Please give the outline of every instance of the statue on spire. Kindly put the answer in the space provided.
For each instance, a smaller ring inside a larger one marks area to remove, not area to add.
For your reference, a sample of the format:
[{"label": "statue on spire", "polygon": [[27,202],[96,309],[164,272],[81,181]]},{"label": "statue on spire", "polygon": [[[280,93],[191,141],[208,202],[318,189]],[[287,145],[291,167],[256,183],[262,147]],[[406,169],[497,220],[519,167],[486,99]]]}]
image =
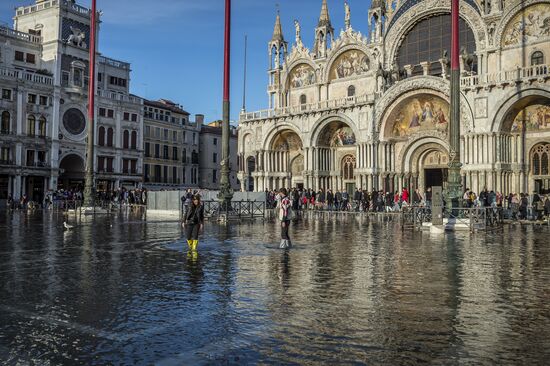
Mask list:
[{"label": "statue on spire", "polygon": [[296,44],[299,46],[303,45],[302,44],[301,33],[301,29],[300,24],[298,20],[294,20],[294,22],[296,33]]},{"label": "statue on spire", "polygon": [[348,1],[347,0],[344,2],[345,14],[345,29],[346,31],[350,29],[351,27],[351,13]]}]

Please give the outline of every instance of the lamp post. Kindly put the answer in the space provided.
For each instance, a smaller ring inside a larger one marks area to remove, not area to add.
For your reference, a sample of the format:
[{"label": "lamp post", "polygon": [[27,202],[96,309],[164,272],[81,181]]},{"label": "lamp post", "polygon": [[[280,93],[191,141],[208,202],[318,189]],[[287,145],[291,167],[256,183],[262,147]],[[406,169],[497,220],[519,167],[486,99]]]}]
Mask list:
[{"label": "lamp post", "polygon": [[230,136],[230,41],[231,19],[231,0],[225,0],[225,25],[224,48],[224,67],[223,90],[223,108],[222,131],[222,147],[221,166],[220,189],[218,197],[222,206],[225,210],[229,210],[233,194],[230,183],[230,165],[229,160],[230,148],[229,144]]},{"label": "lamp post", "polygon": [[450,115],[449,138],[450,156],[447,193],[447,196],[453,208],[459,207],[460,201],[462,194],[461,164],[460,159],[461,154],[460,149],[460,76],[459,51],[459,0],[451,0],[451,63],[450,96]]},{"label": "lamp post", "polygon": [[96,0],[92,0],[91,9],[90,41],[89,52],[89,78],[88,101],[88,116],[89,122],[88,127],[87,150],[87,156],[85,180],[84,195],[84,207],[92,207],[94,203],[94,147],[95,125],[94,121],[95,113],[95,78],[96,56],[96,29],[97,25],[96,16]]}]

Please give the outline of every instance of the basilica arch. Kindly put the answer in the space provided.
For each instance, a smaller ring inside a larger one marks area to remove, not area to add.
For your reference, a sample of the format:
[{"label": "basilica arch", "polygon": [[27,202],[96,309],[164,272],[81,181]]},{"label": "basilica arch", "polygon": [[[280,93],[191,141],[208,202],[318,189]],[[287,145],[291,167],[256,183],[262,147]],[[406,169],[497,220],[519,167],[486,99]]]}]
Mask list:
[{"label": "basilica arch", "polygon": [[311,135],[311,139],[310,143],[311,147],[308,153],[313,170],[315,174],[309,177],[312,184],[317,189],[346,189],[351,192],[356,188],[357,181],[355,173],[357,151],[357,130],[355,124],[349,118],[339,115],[333,115],[322,119],[317,122],[316,126]]},{"label": "basilica arch", "polygon": [[266,140],[267,144],[263,153],[263,163],[264,169],[267,173],[266,179],[263,185],[268,189],[290,188],[292,184],[297,186],[303,184],[303,168],[299,170],[299,162],[303,160],[303,143],[298,132],[294,129],[287,126],[275,130]]},{"label": "basilica arch", "polygon": [[401,159],[401,168],[402,174],[397,178],[404,183],[397,186],[396,190],[406,186],[411,191],[417,188],[424,192],[428,187],[439,186],[445,187],[447,179],[449,158],[449,150],[447,142],[439,138],[431,137],[417,139],[407,147]]},{"label": "basilica arch", "polygon": [[79,153],[74,152],[70,152],[61,157],[59,166],[60,170],[60,175],[58,179],[58,187],[66,190],[69,189],[81,189],[84,187],[85,161],[83,156]]},{"label": "basilica arch", "polygon": [[[415,24],[429,17],[445,14],[449,14],[449,7],[450,1],[434,0],[424,0],[412,5],[400,17],[394,17],[388,26],[388,30],[385,36],[387,46],[386,51],[386,66],[390,67],[396,59],[398,50],[403,40],[411,29],[412,30]],[[487,38],[486,30],[484,22],[476,5],[473,5],[463,0],[459,5],[460,16],[468,25],[471,29],[475,38],[476,50],[479,51],[485,49],[485,42]]]}]

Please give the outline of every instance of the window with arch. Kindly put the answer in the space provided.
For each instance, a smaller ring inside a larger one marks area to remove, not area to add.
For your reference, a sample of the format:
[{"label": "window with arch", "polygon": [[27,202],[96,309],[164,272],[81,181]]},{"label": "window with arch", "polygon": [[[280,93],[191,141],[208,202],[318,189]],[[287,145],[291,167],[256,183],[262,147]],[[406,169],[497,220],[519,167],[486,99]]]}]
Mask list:
[{"label": "window with arch", "polygon": [[300,97],[300,104],[302,104],[302,105],[307,103],[307,98],[305,94],[302,94]]},{"label": "window with arch", "polygon": [[[442,57],[443,50],[447,50],[448,56],[450,58],[451,42],[451,35],[449,29],[451,22],[451,14],[439,14],[439,15],[428,17],[418,22],[407,34],[399,47],[397,55],[397,62],[399,69],[403,69],[405,65],[418,65],[422,62],[430,62],[430,75],[439,75],[443,72],[439,61]],[[459,19],[460,44],[461,48],[464,47],[469,55],[474,55],[476,48],[474,33],[464,19]],[[472,71],[477,71],[477,58],[474,56],[472,67]],[[417,73],[422,74],[422,67],[416,67]]]},{"label": "window with arch", "polygon": [[114,132],[112,128],[108,128],[107,133],[107,146],[112,147],[113,145],[114,136]]},{"label": "window with arch", "polygon": [[342,175],[344,180],[350,180],[354,179],[354,171],[356,163],[356,161],[355,157],[351,155],[348,155],[343,158],[342,163]]},{"label": "window with arch", "polygon": [[105,127],[101,126],[99,127],[98,136],[98,145],[101,146],[105,146]]},{"label": "window with arch", "polygon": [[543,52],[539,51],[535,51],[531,56],[531,66],[541,65],[544,64],[544,56]]},{"label": "window with arch", "polygon": [[550,167],[549,163],[550,153],[550,143],[544,143],[536,146],[533,150],[531,158],[531,168],[534,176],[549,175],[550,173]]},{"label": "window with arch", "polygon": [[355,86],[351,85],[350,85],[347,90],[347,96],[350,97],[354,97],[356,92]]},{"label": "window with arch", "polygon": [[131,136],[131,149],[136,150],[137,148],[137,133],[136,131],[132,131]]},{"label": "window with arch", "polygon": [[9,134],[10,132],[10,114],[8,111],[4,111],[1,115],[1,133],[4,134]]},{"label": "window with arch", "polygon": [[43,116],[42,115],[39,119],[39,132],[41,137],[45,137],[46,135],[46,128],[47,122],[45,117]]},{"label": "window with arch", "polygon": [[129,147],[129,132],[128,130],[124,130],[123,135],[123,147],[124,149],[128,149]]},{"label": "window with arch", "polygon": [[35,136],[36,134],[36,126],[35,124],[36,120],[34,116],[33,115],[29,115],[27,119],[27,135],[30,136]]}]

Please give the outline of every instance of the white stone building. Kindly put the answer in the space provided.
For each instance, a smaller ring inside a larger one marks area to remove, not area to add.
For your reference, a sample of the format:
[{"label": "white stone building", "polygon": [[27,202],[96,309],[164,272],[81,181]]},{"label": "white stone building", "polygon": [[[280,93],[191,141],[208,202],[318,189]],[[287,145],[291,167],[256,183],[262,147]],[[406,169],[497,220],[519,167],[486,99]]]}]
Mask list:
[{"label": "white stone building", "polygon": [[[353,28],[350,8],[347,4],[343,29],[335,35],[329,15],[327,1],[323,2],[312,51],[303,44],[299,22],[295,24],[296,37],[289,53],[278,15],[269,50],[271,61],[268,86],[269,110],[241,113],[239,129],[240,180],[243,188],[258,190],[295,186],[352,190],[356,187],[393,191],[403,187],[423,189],[445,183],[449,158],[448,132],[449,98],[450,4],[449,0],[373,1],[367,18],[359,15],[352,20],[355,27],[369,29],[365,35]],[[503,192],[549,191],[550,187],[550,92],[548,59],[550,55],[550,2],[535,0],[491,1],[465,0],[460,2],[461,70],[461,152],[463,185],[478,192],[485,187]]]},{"label": "white stone building", "polygon": [[[200,134],[200,151],[199,166],[200,188],[214,190],[218,190],[221,176],[221,167],[220,165],[222,153],[222,128],[221,121],[216,121],[202,127]],[[240,169],[238,155],[234,152],[238,151],[238,133],[236,127],[230,126],[230,157],[229,161],[230,167],[230,184],[232,189],[236,191],[241,189],[237,175],[237,171]]]},{"label": "white stone building", "polygon": [[204,118],[201,114],[195,116],[195,122],[189,121],[190,114],[175,103],[165,99],[157,101],[144,101],[144,131],[145,139],[144,152],[145,156],[144,167],[144,187],[150,190],[169,189],[197,188],[199,183],[199,157],[199,136]]},{"label": "white stone building", "polygon": [[[10,195],[16,199],[24,195],[39,202],[46,190],[83,187],[86,154],[88,74],[89,53],[87,43],[90,38],[90,11],[72,1],[60,0],[37,0],[34,5],[17,8],[14,20],[14,29],[0,28],[0,82],[3,90],[0,105],[2,120],[0,171],[0,200]],[[129,94],[130,64],[98,55],[97,63],[96,136],[95,165],[97,189],[101,190],[114,189],[122,186],[133,187],[139,185],[142,179],[143,149],[143,132],[142,99]]]}]

